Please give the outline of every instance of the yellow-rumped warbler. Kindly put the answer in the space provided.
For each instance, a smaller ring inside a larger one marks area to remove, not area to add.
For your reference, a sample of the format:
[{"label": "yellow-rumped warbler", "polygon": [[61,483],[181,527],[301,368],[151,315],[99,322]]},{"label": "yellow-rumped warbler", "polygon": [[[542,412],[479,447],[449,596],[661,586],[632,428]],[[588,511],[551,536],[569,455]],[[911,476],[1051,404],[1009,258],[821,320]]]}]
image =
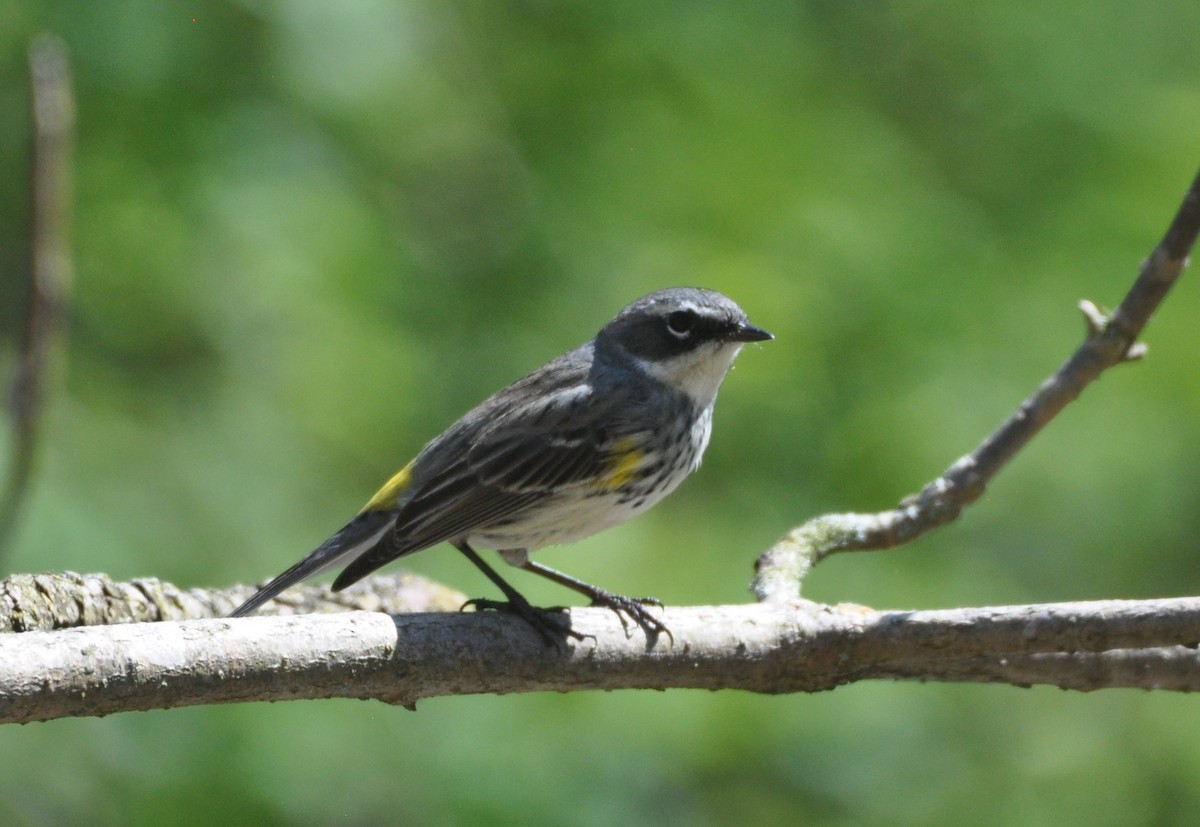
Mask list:
[{"label": "yellow-rumped warbler", "polygon": [[626,521],[656,504],[698,467],[710,437],[716,392],[744,343],[773,339],[772,334],[751,324],[738,304],[716,291],[678,287],[652,293],[630,304],[585,344],[557,358],[481,403],[432,441],[375,494],[355,518],[305,558],[275,578],[231,614],[246,615],[290,586],[328,568],[347,563],[331,587],[337,592],[393,560],[447,540],[503,591],[508,603],[476,600],[478,607],[511,609],[526,619],[546,638],[572,633],[536,609],[477,555],[475,548],[496,549],[507,563],[564,585],[636,622],[649,636],[668,631],[645,607],[658,601],[623,597],[590,585],[529,559],[529,550],[576,541]]}]

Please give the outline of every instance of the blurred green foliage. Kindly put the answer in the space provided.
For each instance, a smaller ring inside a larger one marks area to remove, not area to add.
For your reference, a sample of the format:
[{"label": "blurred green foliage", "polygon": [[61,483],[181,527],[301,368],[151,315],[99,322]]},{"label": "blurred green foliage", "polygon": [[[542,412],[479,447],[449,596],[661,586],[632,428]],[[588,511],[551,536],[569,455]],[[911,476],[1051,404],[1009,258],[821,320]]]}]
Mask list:
[{"label": "blurred green foliage", "polygon": [[[258,0],[75,3],[26,0],[0,6],[0,355],[9,366],[20,317],[27,231],[25,50],[34,32],[54,30],[71,46],[79,113],[75,295],[65,387],[52,401],[38,476],[7,569],[99,571],[213,586],[277,573],[342,523],[422,443],[490,392],[585,338],[631,298],[664,286],[694,283],[728,292],[779,339],[744,353],[725,387],[704,471],[641,521],[540,557],[594,583],[679,604],[745,601],[753,557],[788,528],[821,511],[884,509],[975,446],[1080,340],[1079,297],[1113,305],[1164,228],[1200,159],[1199,6],[1195,1],[950,4],[922,2],[605,3]],[[873,684],[786,698],[682,692],[437,699],[413,713],[365,702],[290,703],[123,715],[0,730],[0,823],[824,824],[1186,824],[1200,806],[1200,708],[1190,697],[1124,692],[1085,695],[996,687]],[[1195,274],[1189,273],[1149,329],[1150,359],[1107,375],[1025,452],[959,522],[901,552],[834,558],[811,575],[808,596],[897,608],[1200,593],[1200,433]],[[444,548],[413,558],[412,567],[475,594],[482,578]],[[536,600],[563,601],[564,593],[518,578]]]}]

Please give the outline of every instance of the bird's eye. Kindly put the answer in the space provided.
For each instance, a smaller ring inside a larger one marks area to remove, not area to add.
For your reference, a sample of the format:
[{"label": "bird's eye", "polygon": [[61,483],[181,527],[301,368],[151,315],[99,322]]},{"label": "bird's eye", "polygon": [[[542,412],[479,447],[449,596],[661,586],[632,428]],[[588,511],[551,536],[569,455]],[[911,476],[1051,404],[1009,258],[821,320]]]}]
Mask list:
[{"label": "bird's eye", "polygon": [[693,329],[697,320],[696,314],[692,311],[688,310],[679,310],[671,313],[667,318],[667,323],[668,331],[676,337],[682,339],[687,337]]}]

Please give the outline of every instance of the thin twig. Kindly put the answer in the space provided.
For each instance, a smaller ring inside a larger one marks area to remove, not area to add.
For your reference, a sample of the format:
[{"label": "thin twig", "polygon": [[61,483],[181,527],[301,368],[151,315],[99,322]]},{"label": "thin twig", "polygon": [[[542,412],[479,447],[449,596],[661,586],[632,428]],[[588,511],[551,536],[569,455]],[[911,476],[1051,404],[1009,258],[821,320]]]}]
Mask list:
[{"label": "thin twig", "polygon": [[998,430],[917,494],[902,500],[897,509],[871,514],[844,513],[818,516],[790,532],[757,559],[752,589],[760,601],[788,601],[799,595],[802,580],[812,566],[828,555],[842,551],[881,550],[897,547],[957,518],[963,509],[978,499],[996,474],[1067,405],[1108,368],[1144,355],[1145,347],[1136,340],[1182,271],[1200,230],[1200,177],[1198,173],[1162,241],[1141,266],[1139,276],[1115,312],[1106,317],[1090,301],[1079,304],[1089,331],[1083,343],[1072,356],[1034,392]]},{"label": "thin twig", "polygon": [[52,353],[58,345],[72,273],[70,234],[74,108],[66,45],[54,35],[44,35],[34,40],[29,51],[32,114],[31,217],[30,267],[24,327],[9,405],[13,438],[9,466],[0,501],[0,555],[4,550],[13,530],[32,475]]}]

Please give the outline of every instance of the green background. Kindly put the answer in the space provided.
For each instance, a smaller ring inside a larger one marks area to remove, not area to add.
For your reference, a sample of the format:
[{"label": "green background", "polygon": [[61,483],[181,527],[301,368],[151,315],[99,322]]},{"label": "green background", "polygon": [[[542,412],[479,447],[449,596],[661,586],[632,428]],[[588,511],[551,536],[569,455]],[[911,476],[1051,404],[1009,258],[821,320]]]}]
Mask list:
[{"label": "green background", "polygon": [[[990,432],[1080,342],[1079,298],[1114,305],[1166,225],[1200,161],[1199,6],[1194,0],[969,3],[805,2],[654,4],[623,2],[22,2],[0,5],[0,324],[7,371],[19,321],[27,225],[25,46],[37,30],[56,30],[71,46],[79,111],[75,286],[65,386],[52,400],[37,479],[4,571],[80,570],[218,586],[276,574],[332,531],[429,438],[488,393],[585,339],[628,300],[662,286],[693,283],[726,291],[778,340],[746,351],[725,385],[704,470],[646,518],[538,559],[620,592],[656,594],[671,605],[746,601],[753,558],[789,528],[823,511],[882,510],[925,483]],[[877,683],[788,698],[678,691],[431,699],[415,714],[373,702],[322,702],[201,708],[0,728],[0,823],[830,824],[1188,824],[1200,805],[1200,701],[1184,695]],[[1199,594],[1200,448],[1196,281],[1189,272],[1148,329],[1149,360],[1113,371],[1057,420],[958,522],[900,552],[836,557],[812,573],[808,597],[901,608]],[[445,547],[412,559],[412,569],[480,595],[487,584]],[[561,602],[568,594],[515,575],[535,601]]]}]

